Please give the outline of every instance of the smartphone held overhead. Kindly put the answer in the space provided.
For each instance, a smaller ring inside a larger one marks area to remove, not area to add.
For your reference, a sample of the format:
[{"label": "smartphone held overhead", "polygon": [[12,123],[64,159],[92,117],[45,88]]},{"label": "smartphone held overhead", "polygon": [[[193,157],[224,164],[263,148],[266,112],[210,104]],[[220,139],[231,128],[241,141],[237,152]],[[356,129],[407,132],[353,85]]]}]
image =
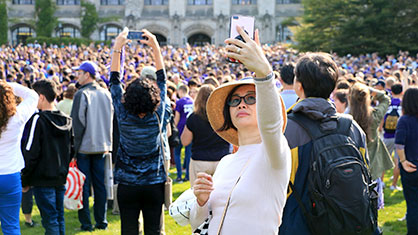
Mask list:
[{"label": "smartphone held overhead", "polygon": [[[229,38],[233,38],[238,39],[245,42],[245,41],[242,37],[238,32],[237,30],[237,26],[239,26],[249,35],[251,39],[254,39],[254,30],[255,18],[251,16],[232,15],[230,21],[230,31]],[[232,58],[227,58],[228,61],[232,63],[240,63],[240,62]]]},{"label": "smartphone held overhead", "polygon": [[141,31],[129,31],[127,38],[127,39],[134,40],[141,40],[146,39],[143,36],[143,32]]},{"label": "smartphone held overhead", "polygon": [[234,16],[231,16],[230,25],[230,38],[241,38],[240,40],[244,41],[238,32],[236,28],[238,26],[239,26],[244,29],[244,30],[250,37],[250,38],[254,39],[254,28],[255,18],[251,16],[232,15]]}]

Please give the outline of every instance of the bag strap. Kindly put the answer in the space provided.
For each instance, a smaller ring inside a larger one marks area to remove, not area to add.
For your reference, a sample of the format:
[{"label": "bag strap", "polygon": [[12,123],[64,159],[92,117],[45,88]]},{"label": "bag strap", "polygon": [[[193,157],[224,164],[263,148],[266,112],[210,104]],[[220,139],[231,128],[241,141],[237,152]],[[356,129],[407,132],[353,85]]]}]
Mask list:
[{"label": "bag strap", "polygon": [[310,221],[312,221],[312,217],[311,217],[302,201],[300,196],[298,192],[295,189],[295,187],[291,181],[289,181],[289,186],[292,190],[296,200],[298,203],[301,209],[304,216],[305,216],[307,225],[311,232],[315,232],[314,231],[313,227]]},{"label": "bag strap", "polygon": [[[167,180],[169,176],[168,175],[168,169],[167,171],[168,166],[166,166],[165,155],[164,157],[165,153],[165,149],[163,141],[162,132],[162,123],[160,122],[160,118],[159,118],[157,113],[154,113],[157,119],[159,127],[160,142],[161,146],[162,153],[163,159],[163,164],[164,170],[167,178]],[[163,117],[164,115],[164,110],[163,112]]]},{"label": "bag strap", "polygon": [[228,197],[227,202],[224,209],[221,220],[218,230],[217,235],[220,235],[221,230],[223,225],[226,214],[230,201],[232,193],[238,183],[239,182],[244,171],[247,167],[249,163],[251,158],[249,159],[248,159],[246,163],[242,169],[237,180],[231,190]]}]

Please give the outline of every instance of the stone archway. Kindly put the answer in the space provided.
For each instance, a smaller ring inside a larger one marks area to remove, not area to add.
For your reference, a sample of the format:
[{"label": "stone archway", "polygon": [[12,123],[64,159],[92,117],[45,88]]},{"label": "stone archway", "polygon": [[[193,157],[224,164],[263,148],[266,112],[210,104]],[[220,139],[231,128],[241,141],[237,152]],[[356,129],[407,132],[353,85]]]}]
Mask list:
[{"label": "stone archway", "polygon": [[207,43],[211,44],[211,39],[207,34],[203,33],[196,33],[187,38],[187,42],[192,46],[203,46]]},{"label": "stone archway", "polygon": [[188,43],[193,46],[194,45],[202,46],[206,43],[212,43],[212,38],[215,32],[213,28],[207,25],[201,24],[193,24],[188,27],[184,30],[184,34],[186,37]]},{"label": "stone archway", "polygon": [[151,25],[145,25],[147,26],[143,27],[155,35],[160,45],[167,45],[168,43],[168,32],[171,31],[167,28],[159,25],[153,24]]}]

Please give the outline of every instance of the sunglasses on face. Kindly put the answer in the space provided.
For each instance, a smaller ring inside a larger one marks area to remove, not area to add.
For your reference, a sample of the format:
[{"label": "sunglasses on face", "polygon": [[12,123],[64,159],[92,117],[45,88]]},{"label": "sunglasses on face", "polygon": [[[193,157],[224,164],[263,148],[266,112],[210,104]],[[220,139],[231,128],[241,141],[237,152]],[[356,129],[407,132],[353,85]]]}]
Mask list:
[{"label": "sunglasses on face", "polygon": [[244,96],[233,95],[229,101],[228,100],[228,105],[231,107],[237,107],[241,102],[241,100],[244,100],[245,104],[250,105],[252,105],[256,103],[256,98],[255,94],[248,94]]}]

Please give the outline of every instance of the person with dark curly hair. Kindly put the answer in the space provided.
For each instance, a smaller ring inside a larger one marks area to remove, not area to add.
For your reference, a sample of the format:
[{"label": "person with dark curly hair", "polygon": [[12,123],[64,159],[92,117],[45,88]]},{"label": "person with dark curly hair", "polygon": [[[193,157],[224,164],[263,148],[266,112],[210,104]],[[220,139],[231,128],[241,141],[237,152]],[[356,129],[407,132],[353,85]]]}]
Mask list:
[{"label": "person with dark curly hair", "polygon": [[[21,200],[22,191],[20,170],[24,167],[24,160],[20,148],[20,142],[25,124],[36,110],[39,97],[36,92],[16,83],[8,83],[4,80],[0,80],[0,221],[3,234],[20,234],[19,215],[19,211]],[[16,105],[16,96],[23,98],[23,100],[20,104]]]},{"label": "person with dark curly hair", "polygon": [[[121,51],[127,42],[128,29],[127,28],[116,38],[113,50],[111,69],[111,92],[115,111],[118,122],[120,134],[120,147],[118,151],[118,160],[115,166],[114,182],[118,184],[117,196],[120,212],[122,234],[138,234],[138,219],[141,212],[143,213],[144,223],[144,233],[148,235],[160,234],[162,227],[160,222],[162,217],[162,207],[164,200],[164,184],[166,180],[164,165],[165,160],[163,151],[169,149],[166,131],[166,127],[170,120],[171,114],[170,102],[166,102],[166,76],[160,48],[155,36],[146,30],[142,30],[145,39],[140,42],[151,47],[155,60],[156,72],[141,72],[141,77],[131,81],[123,92],[120,79],[121,59]],[[160,138],[160,125],[161,131],[162,138]]]}]

